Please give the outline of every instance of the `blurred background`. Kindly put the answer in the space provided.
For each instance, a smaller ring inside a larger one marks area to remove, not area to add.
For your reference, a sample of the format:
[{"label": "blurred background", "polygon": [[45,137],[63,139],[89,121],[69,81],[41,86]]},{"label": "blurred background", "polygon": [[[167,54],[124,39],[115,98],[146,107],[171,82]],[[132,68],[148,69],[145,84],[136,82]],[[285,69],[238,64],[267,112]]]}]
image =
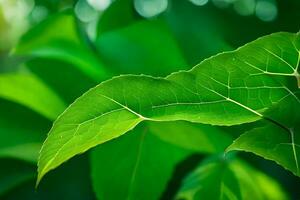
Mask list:
[{"label": "blurred background", "polygon": [[[300,31],[300,0],[294,0],[0,0],[0,73],[24,71],[30,71],[40,78],[60,96],[67,105],[72,102],[83,93],[100,82],[115,75],[122,74],[146,74],[158,76],[165,76],[174,71],[190,69],[203,59],[224,51],[232,50],[261,36],[280,31],[296,32]],[[38,190],[34,190],[36,171],[36,160],[21,159],[9,156],[4,156],[0,154],[0,199],[96,199],[92,189],[89,176],[90,165],[86,154],[76,157],[45,178]],[[39,133],[36,140],[42,143],[53,121],[41,116],[27,108],[5,100],[0,100],[0,131],[4,132],[16,127],[5,122],[16,120],[20,129],[33,130]],[[300,183],[299,179],[272,162],[264,160],[251,154],[241,153],[241,156],[280,182],[292,199],[300,199]],[[104,66],[104,72],[94,73],[95,68],[91,68],[84,73],[80,71],[90,66]],[[10,142],[11,138],[7,137],[3,139]],[[237,126],[236,136],[240,133]],[[200,155],[196,159],[203,159]]]},{"label": "blurred background", "polygon": [[[103,14],[110,5],[116,1],[122,1],[124,6],[120,5],[120,9],[123,13],[116,15],[113,23],[122,22],[124,26],[140,18],[140,20],[145,19],[152,20],[156,18],[166,18],[168,24],[181,40],[179,43],[183,46],[192,46],[191,51],[201,47],[203,53],[195,51],[193,56],[198,57],[191,59],[195,63],[203,58],[222,50],[239,46],[260,36],[279,31],[288,31],[295,32],[299,30],[299,0],[286,0],[286,1],[274,0],[166,0],[72,0],[0,0],[0,44],[1,56],[4,57],[16,43],[22,34],[26,32],[28,29],[56,12],[70,8],[74,9],[75,14],[80,24],[81,24],[89,39],[93,41],[97,40],[97,25]],[[3,63],[4,58],[0,59]]]}]

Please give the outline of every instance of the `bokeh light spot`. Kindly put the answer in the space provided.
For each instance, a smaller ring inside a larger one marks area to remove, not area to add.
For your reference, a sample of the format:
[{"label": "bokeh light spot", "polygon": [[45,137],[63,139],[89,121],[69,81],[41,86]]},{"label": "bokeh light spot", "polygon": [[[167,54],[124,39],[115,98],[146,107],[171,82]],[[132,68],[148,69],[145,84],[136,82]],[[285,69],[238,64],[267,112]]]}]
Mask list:
[{"label": "bokeh light spot", "polygon": [[168,5],[168,0],[135,0],[134,2],[134,6],[137,12],[142,16],[148,18],[153,17],[163,12],[167,9]]},{"label": "bokeh light spot", "polygon": [[202,6],[208,3],[208,0],[190,0],[192,3],[198,6]]},{"label": "bokeh light spot", "polygon": [[36,23],[41,21],[45,18],[47,17],[48,13],[48,9],[46,7],[42,6],[35,6],[32,12],[31,13],[31,20]]},{"label": "bokeh light spot", "polygon": [[109,6],[112,2],[112,0],[87,0],[90,6],[91,6],[95,9],[99,11],[103,11],[107,8],[109,7]]},{"label": "bokeh light spot", "polygon": [[258,1],[256,5],[256,11],[255,9],[256,15],[257,17],[263,21],[270,22],[268,21],[273,21],[277,16],[277,7],[275,3],[276,2],[268,1]]},{"label": "bokeh light spot", "polygon": [[77,17],[83,22],[89,22],[97,18],[98,14],[98,12],[85,1],[87,0],[79,0],[75,6],[75,12]]},{"label": "bokeh light spot", "polygon": [[233,3],[235,4],[233,6],[235,11],[239,14],[243,16],[248,16],[254,14],[256,5],[256,1],[254,0],[239,0]]}]

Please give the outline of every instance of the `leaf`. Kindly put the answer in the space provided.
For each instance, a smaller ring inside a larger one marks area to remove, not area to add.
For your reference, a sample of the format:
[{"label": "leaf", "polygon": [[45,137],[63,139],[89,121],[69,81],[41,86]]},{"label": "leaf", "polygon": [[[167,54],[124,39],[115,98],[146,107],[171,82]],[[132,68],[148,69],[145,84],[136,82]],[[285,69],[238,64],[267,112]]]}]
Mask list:
[{"label": "leaf", "polygon": [[4,194],[10,191],[17,186],[31,179],[33,180],[35,175],[35,171],[34,166],[30,165],[27,164],[19,161],[6,159],[1,159],[0,162],[1,163],[0,170],[0,199],[4,199],[2,198]]},{"label": "leaf", "polygon": [[[138,15],[134,9],[134,4],[132,0],[117,0],[104,12],[98,23],[98,48],[104,58],[108,54],[109,58],[118,69],[121,65],[122,73],[126,68],[122,66],[127,65],[129,69],[139,69],[139,73],[160,76],[166,74],[167,67],[160,66],[167,62],[171,56],[167,54],[168,50],[172,56],[180,46],[181,57],[190,65],[197,63],[202,59],[225,50],[232,50],[224,39],[222,25],[219,19],[218,11],[215,7],[207,8],[203,8],[195,6],[187,1],[177,1],[170,6],[165,15],[162,15],[150,20],[144,20]],[[181,61],[178,65],[171,60],[175,64],[169,66],[171,70],[185,69],[186,65],[182,65]],[[171,46],[173,42],[173,39],[176,43],[175,48]],[[140,62],[143,58],[148,60],[144,63]],[[163,70],[164,74],[159,74],[158,70]],[[163,64],[156,63],[150,65],[157,60]],[[136,73],[128,70],[127,69],[126,73]],[[141,54],[143,56],[134,56]],[[166,59],[157,59],[166,57]]]},{"label": "leaf", "polygon": [[[28,166],[23,163],[12,161],[11,160],[12,166],[5,164],[0,166],[0,190],[1,192],[2,186],[9,186],[9,183],[12,183],[10,189],[5,191],[4,195],[0,195],[1,200],[14,200],[18,199],[27,200],[51,200],[55,199],[72,200],[96,200],[95,194],[92,190],[92,187],[90,179],[90,171],[88,163],[88,155],[78,157],[65,165],[61,168],[57,170],[55,174],[47,177],[39,187],[38,189],[34,189],[35,182],[34,177],[21,182],[12,178],[27,171]],[[35,166],[30,166],[30,172],[34,174],[36,170]],[[0,162],[5,161],[7,160],[0,160]],[[3,185],[1,185],[1,181],[3,181]],[[4,176],[1,176],[2,171]]]},{"label": "leaf", "polygon": [[46,132],[50,129],[52,121],[50,121],[40,115],[25,107],[15,103],[0,99],[0,108],[1,112],[0,119],[0,158],[13,158],[22,160],[33,163],[36,163],[38,158],[38,154],[42,145],[42,143],[46,136]]},{"label": "leaf", "polygon": [[[92,177],[94,189],[97,195],[98,199],[159,199],[166,187],[178,163],[194,152],[203,153],[211,153],[222,152],[231,142],[231,138],[217,128],[207,125],[196,124],[180,121],[176,122],[149,122],[141,124],[128,134],[100,146],[93,150],[91,155]],[[151,188],[151,190],[145,190],[145,188]],[[122,181],[119,180],[122,176]]]},{"label": "leaf", "polygon": [[232,143],[231,137],[225,132],[220,129],[220,128],[209,125],[192,123],[184,121],[177,121],[175,122],[163,122],[147,123],[150,132],[156,136],[163,141],[194,152],[209,154],[216,153],[224,152],[227,146]]},{"label": "leaf", "polygon": [[172,175],[175,165],[182,160],[188,155],[189,151],[184,150],[160,140],[160,139],[149,131],[148,126],[144,124],[117,140],[112,141],[94,150],[91,155],[92,171],[92,177],[94,189],[99,199],[159,199]]},{"label": "leaf", "polygon": [[38,79],[38,78],[31,74],[0,74],[0,108],[1,112],[0,119],[0,157],[11,157],[36,163],[38,157],[38,153],[42,145],[42,142],[45,137],[44,133],[49,130],[51,121],[55,119],[60,113],[62,113],[66,106],[64,102],[49,88]]},{"label": "leaf", "polygon": [[[300,120],[300,116],[298,111],[299,105],[299,96],[296,91],[292,98],[286,98],[282,99],[280,103],[272,107],[265,115],[271,117],[276,122],[271,124],[264,120],[261,126],[252,129],[247,131],[235,140],[234,143],[227,148],[227,151],[237,150],[251,152],[270,160],[272,160],[283,166],[285,168],[291,171],[298,176],[300,175],[299,164],[300,166],[300,141],[299,132],[300,128],[299,124]],[[276,123],[280,121],[280,124]]]},{"label": "leaf", "polygon": [[71,63],[84,73],[96,81],[103,80],[109,77],[110,72],[104,68],[102,64],[88,46],[83,40],[78,33],[75,18],[71,11],[65,11],[54,15],[41,22],[41,23],[35,26],[30,30],[21,38],[19,44],[14,48],[14,53],[18,55],[25,55],[42,58],[50,58]]},{"label": "leaf", "polygon": [[30,74],[0,74],[0,98],[8,100],[23,105],[52,120],[53,120],[64,110],[66,106],[64,102],[49,88],[44,84],[36,77]]},{"label": "leaf", "polygon": [[[123,27],[127,26],[132,23],[138,21],[136,20],[142,19],[136,13],[133,6],[133,1],[131,0],[116,0],[104,11],[98,23],[97,28],[97,36],[99,37],[102,33],[113,31]],[[118,16],[123,16],[121,17]]]},{"label": "leaf", "polygon": [[[178,42],[181,50],[189,66],[192,66],[197,64],[205,58],[216,54],[220,52],[231,50],[234,48],[228,44],[228,42],[224,36],[228,30],[228,26],[235,25],[234,27],[231,27],[230,31],[234,30],[237,32],[242,30],[235,30],[236,24],[243,19],[234,15],[235,19],[227,20],[230,16],[226,15],[222,9],[218,9],[214,6],[196,6],[189,1],[173,0],[172,5],[166,10],[166,14],[161,17],[168,25],[169,28]],[[234,37],[235,41],[245,36],[240,34],[239,37]],[[226,16],[224,22],[222,19]]]},{"label": "leaf", "polygon": [[283,190],[277,182],[249,165],[248,164],[237,159],[225,159],[224,160],[220,159],[219,161],[215,159],[203,162],[200,166],[185,179],[177,196],[178,199],[190,200],[205,199],[212,199],[216,200],[220,199],[237,200],[249,200],[253,199],[260,200],[270,199],[275,200],[289,199]]},{"label": "leaf", "polygon": [[[299,79],[298,71],[300,34],[282,33],[277,33],[257,40],[234,51],[217,55],[204,61],[191,70],[175,73],[165,78],[155,78],[147,76],[138,76],[130,75],[117,77],[100,84],[78,99],[57,119],[42,148],[38,166],[38,182],[49,171],[75,155],[84,152],[92,147],[120,136],[132,129],[139,123],[143,121],[174,121],[179,120],[216,125],[234,125],[252,122],[264,118],[271,124],[276,124],[280,128],[287,130],[286,126],[294,125],[300,121],[296,118],[288,120],[290,124],[286,124],[264,114],[275,105],[286,99],[292,102],[300,103],[296,95],[298,88],[297,80]],[[298,106],[291,109],[298,109]],[[287,112],[285,116],[291,114]]]},{"label": "leaf", "polygon": [[127,73],[157,75],[159,76],[166,75],[173,71],[177,71],[181,69],[185,69],[187,65],[177,42],[165,22],[161,20],[142,20],[132,24],[123,28],[101,34],[96,42],[97,47],[100,55],[106,65],[111,67],[117,73],[122,74]]},{"label": "leaf", "polygon": [[[54,90],[66,103],[70,104],[83,93],[92,87],[96,85],[97,82],[92,79],[88,76],[81,72],[80,70],[69,63],[52,59],[38,58],[34,59],[26,62],[26,69],[27,69],[41,79],[46,84]],[[78,80],[80,80],[80,84],[78,84]]]},{"label": "leaf", "polygon": [[251,152],[270,160],[272,160],[283,166],[288,170],[294,172],[294,174],[299,176],[299,170],[300,150],[299,146],[300,142],[298,134],[299,130],[297,133],[291,132],[292,135],[287,134],[286,130],[279,129],[278,126],[272,125],[265,125],[267,126],[251,129],[253,130],[248,131],[235,140],[233,144],[228,147],[227,151],[237,150]]}]

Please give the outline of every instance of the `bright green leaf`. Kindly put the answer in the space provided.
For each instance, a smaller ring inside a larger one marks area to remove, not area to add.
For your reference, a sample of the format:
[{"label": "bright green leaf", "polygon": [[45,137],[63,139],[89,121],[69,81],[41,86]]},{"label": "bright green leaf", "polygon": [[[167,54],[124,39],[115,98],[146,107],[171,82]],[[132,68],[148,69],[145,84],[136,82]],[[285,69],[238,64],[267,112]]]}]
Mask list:
[{"label": "bright green leaf", "polygon": [[52,120],[56,118],[66,107],[65,103],[49,88],[40,80],[32,74],[0,74],[0,98],[4,99],[23,105]]},{"label": "bright green leaf", "polygon": [[182,148],[190,150],[194,152],[203,153],[207,154],[223,152],[228,145],[232,143],[232,140],[230,136],[219,128],[214,126],[202,124],[192,123],[184,121],[178,121],[174,122],[163,122],[147,123],[149,131],[155,135],[163,141],[164,141]]},{"label": "bright green leaf", "polygon": [[[252,122],[264,118],[271,124],[277,125],[279,129],[283,129],[293,136],[287,127],[293,127],[300,119],[290,115],[291,119],[284,121],[280,121],[267,113],[271,108],[283,100],[288,100],[291,106],[299,102],[297,94],[299,76],[298,72],[299,60],[300,34],[279,33],[264,37],[246,45],[232,52],[223,53],[205,60],[191,70],[175,73],[165,78],[155,78],[142,75],[138,76],[130,75],[117,77],[102,83],[78,99],[57,119],[41,151],[39,162],[39,171],[38,182],[49,171],[77,154],[82,153],[95,146],[120,136],[132,129],[142,121],[173,121],[180,120],[217,125],[234,125]],[[294,155],[294,162],[296,161],[295,150],[288,152]],[[299,175],[299,170],[288,169]],[[296,146],[292,137],[290,143]],[[287,112],[284,116],[288,116],[291,112]]]},{"label": "bright green leaf", "polygon": [[95,54],[84,41],[80,36],[74,15],[71,11],[64,11],[48,18],[27,32],[21,39],[14,52],[19,55],[27,55],[42,58],[51,58],[71,63],[95,81],[103,80],[108,77],[109,72],[103,66]]},{"label": "bright green leaf", "polygon": [[66,106],[64,102],[47,86],[32,74],[0,74],[0,107],[1,111],[0,122],[0,157],[12,157],[32,162],[36,162],[38,157],[38,153],[41,147],[47,131],[49,130],[51,121],[55,119],[60,113],[62,113]]},{"label": "bright green leaf", "polygon": [[[26,62],[26,66],[28,70],[29,70],[38,77],[46,84],[54,90],[65,102],[69,104],[71,103],[82,94],[90,88],[96,85],[97,82],[92,79],[88,76],[83,73],[77,68],[70,64],[69,63],[53,59],[37,58]],[[80,84],[78,84],[78,80],[80,80]]]}]

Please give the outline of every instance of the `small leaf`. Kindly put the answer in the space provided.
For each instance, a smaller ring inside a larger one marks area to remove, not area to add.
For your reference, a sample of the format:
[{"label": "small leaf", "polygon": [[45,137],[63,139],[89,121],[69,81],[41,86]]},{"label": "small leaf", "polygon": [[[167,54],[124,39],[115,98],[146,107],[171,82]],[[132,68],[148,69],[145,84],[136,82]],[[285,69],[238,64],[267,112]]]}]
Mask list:
[{"label": "small leaf", "polygon": [[109,77],[110,72],[106,69],[90,49],[88,46],[80,36],[76,24],[75,18],[72,12],[68,10],[68,11],[61,12],[51,16],[30,30],[21,38],[19,43],[14,50],[14,53],[18,55],[25,55],[42,58],[50,58],[71,63],[84,73],[96,81],[103,80]]},{"label": "small leaf", "polygon": [[66,106],[64,102],[49,88],[35,76],[30,74],[0,74],[0,98],[8,100],[22,105],[27,107],[48,118],[49,119],[53,120],[64,110]]},{"label": "small leaf", "polygon": [[177,196],[178,199],[191,200],[205,199],[224,200],[226,199],[231,200],[253,200],[251,199],[262,200],[268,199],[277,200],[284,200],[289,198],[277,182],[271,178],[253,168],[248,164],[237,159],[232,159],[227,160],[217,160],[215,159],[203,162],[200,166],[185,179]]},{"label": "small leaf", "polygon": [[[114,31],[120,28],[122,28],[141,19],[137,14],[134,9],[132,0],[119,0],[112,2],[112,3],[103,13],[98,23],[97,28],[97,32],[98,38],[102,34],[106,32]],[[123,17],[118,17],[121,16]]]},{"label": "small leaf", "polygon": [[268,111],[283,100],[287,100],[294,110],[298,108],[299,100],[297,93],[299,92],[298,85],[299,76],[298,72],[299,60],[300,34],[278,33],[264,37],[246,45],[233,52],[223,53],[205,60],[190,71],[184,71],[172,74],[165,78],[155,78],[147,76],[138,76],[130,75],[117,77],[100,84],[78,99],[57,119],[42,148],[39,161],[38,182],[48,172],[75,155],[84,152],[93,147],[120,136],[132,129],[139,123],[143,121],[174,121],[179,120],[216,125],[233,125],[242,124],[264,119],[291,134],[290,128],[295,128],[295,133],[300,131],[294,126],[299,122],[299,118],[290,114],[288,109],[285,115],[291,118],[284,121],[278,121],[277,117],[270,116]]}]

